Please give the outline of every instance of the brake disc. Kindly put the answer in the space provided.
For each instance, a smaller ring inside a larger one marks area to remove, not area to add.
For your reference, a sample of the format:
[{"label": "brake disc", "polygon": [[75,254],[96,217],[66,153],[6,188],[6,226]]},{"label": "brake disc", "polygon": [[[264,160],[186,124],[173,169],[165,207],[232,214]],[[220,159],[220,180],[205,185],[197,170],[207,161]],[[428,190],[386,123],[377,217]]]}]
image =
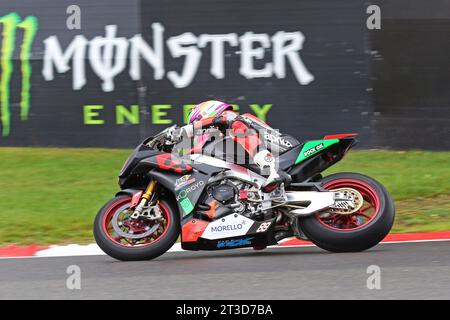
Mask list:
[{"label": "brake disc", "polygon": [[331,208],[327,211],[331,213],[335,213],[343,215],[349,215],[354,213],[358,211],[362,206],[364,201],[363,197],[360,192],[354,189],[350,188],[341,188],[337,189],[329,190],[334,192],[336,196],[334,205],[329,207]]},{"label": "brake disc", "polygon": [[120,228],[118,220],[119,215],[128,208],[128,205],[125,205],[118,209],[114,215],[111,220],[114,230],[119,236],[130,239],[140,239],[145,238],[149,236],[155,232],[159,227],[161,223],[157,223],[151,227],[147,227],[148,229],[143,233],[136,234],[124,231]]}]

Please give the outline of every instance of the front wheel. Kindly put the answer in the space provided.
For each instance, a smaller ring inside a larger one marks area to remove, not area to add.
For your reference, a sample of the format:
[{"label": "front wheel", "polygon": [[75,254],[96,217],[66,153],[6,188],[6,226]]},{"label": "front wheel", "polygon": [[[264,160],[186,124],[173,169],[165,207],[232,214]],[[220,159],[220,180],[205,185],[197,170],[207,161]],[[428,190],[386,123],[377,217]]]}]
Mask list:
[{"label": "front wheel", "polygon": [[355,173],[338,173],[323,178],[321,182],[324,188],[331,191],[345,191],[354,195],[356,206],[354,210],[338,210],[328,209],[305,218],[298,218],[299,227],[314,244],[323,249],[333,252],[354,252],[366,250],[376,245],[388,234],[392,227],[394,220],[395,211],[393,201],[387,190],[376,180],[364,175]]},{"label": "front wheel", "polygon": [[104,205],[100,210],[95,218],[93,230],[95,239],[100,248],[110,256],[119,260],[127,261],[140,260],[147,260],[155,258],[169,250],[176,241],[180,232],[180,226],[178,212],[174,205],[170,202],[163,199],[158,201],[157,205],[160,211],[160,218],[156,220],[151,220],[144,218],[140,218],[134,220],[130,218],[134,210],[130,210],[131,197],[122,195],[114,198]]}]

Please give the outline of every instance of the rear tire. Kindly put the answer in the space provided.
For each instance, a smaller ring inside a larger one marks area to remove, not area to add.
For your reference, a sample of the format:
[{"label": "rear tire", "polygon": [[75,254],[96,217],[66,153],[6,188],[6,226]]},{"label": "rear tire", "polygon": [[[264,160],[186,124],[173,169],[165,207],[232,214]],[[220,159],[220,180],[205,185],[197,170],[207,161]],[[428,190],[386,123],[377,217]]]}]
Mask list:
[{"label": "rear tire", "polygon": [[132,198],[127,195],[121,195],[112,199],[103,206],[99,211],[95,219],[93,229],[94,236],[97,243],[102,250],[110,256],[116,259],[124,261],[151,260],[159,256],[169,250],[176,241],[180,233],[180,222],[178,210],[171,202],[164,199],[159,200],[162,208],[167,211],[166,213],[170,221],[165,232],[156,241],[140,246],[125,246],[118,243],[112,239],[107,233],[104,227],[106,216],[111,214],[111,210],[130,203]]},{"label": "rear tire", "polygon": [[319,247],[328,251],[335,252],[356,252],[366,250],[378,244],[390,231],[394,222],[395,210],[393,201],[386,188],[374,179],[364,175],[355,173],[338,173],[323,178],[321,182],[323,186],[332,185],[341,185],[345,187],[346,181],[349,186],[357,186],[359,184],[368,190],[367,194],[372,195],[376,198],[377,210],[374,210],[374,215],[363,225],[347,229],[339,229],[322,222],[319,214],[315,214],[310,216],[298,219],[299,227],[312,242]]}]

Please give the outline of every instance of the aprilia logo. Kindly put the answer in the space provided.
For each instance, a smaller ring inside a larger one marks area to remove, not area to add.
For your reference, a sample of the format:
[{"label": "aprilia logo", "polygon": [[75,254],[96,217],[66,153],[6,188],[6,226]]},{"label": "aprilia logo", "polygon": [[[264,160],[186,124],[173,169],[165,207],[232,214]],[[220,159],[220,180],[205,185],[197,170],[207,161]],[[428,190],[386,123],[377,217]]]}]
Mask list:
[{"label": "aprilia logo", "polygon": [[265,132],[264,135],[264,139],[273,143],[276,143],[285,147],[289,147],[288,148],[292,147],[292,145],[291,143],[280,136],[276,136],[267,132]]}]

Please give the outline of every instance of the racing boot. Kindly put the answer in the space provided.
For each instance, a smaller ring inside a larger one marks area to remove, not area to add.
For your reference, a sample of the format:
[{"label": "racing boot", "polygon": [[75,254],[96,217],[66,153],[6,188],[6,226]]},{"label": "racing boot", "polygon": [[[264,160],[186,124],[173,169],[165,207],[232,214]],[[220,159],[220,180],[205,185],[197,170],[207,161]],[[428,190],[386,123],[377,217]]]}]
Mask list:
[{"label": "racing boot", "polygon": [[255,163],[260,169],[263,174],[267,174],[268,170],[269,174],[265,182],[261,187],[261,190],[265,193],[269,193],[273,191],[283,182],[288,183],[291,181],[291,177],[288,174],[281,170],[277,171],[276,167],[275,158],[268,150],[264,150],[259,152],[255,155],[253,159]]}]

